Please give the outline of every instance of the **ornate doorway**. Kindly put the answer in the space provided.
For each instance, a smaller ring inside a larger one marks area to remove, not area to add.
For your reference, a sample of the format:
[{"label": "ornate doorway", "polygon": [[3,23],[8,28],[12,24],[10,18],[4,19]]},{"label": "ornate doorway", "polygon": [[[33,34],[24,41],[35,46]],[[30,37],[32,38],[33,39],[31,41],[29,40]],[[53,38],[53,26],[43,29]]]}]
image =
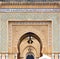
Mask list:
[{"label": "ornate doorway", "polygon": [[[40,57],[42,54],[41,52],[42,51],[42,43],[39,37],[35,33],[29,32],[24,34],[19,40],[19,42],[18,42],[18,59],[22,59],[23,58],[23,59],[36,59],[37,57]],[[26,57],[26,54],[29,53]],[[33,53],[34,54],[34,56],[31,53]],[[24,47],[21,47],[24,46]],[[37,47],[38,46],[38,48]],[[38,52],[38,51],[40,51]],[[36,57],[36,56],[38,56]],[[22,43],[23,42],[23,43]],[[24,43],[25,43],[25,44]],[[24,45],[23,44],[24,44]],[[25,47],[25,48],[24,48]]]},{"label": "ornate doorway", "polygon": [[[8,32],[9,36],[8,34],[9,38],[8,43],[9,43],[8,50],[9,53],[18,53],[17,57],[19,58],[17,59],[26,59],[26,54],[30,51],[34,53],[34,59],[36,58],[36,59],[40,57],[41,53],[40,52],[42,49],[42,53],[46,54],[51,53],[52,53],[52,22],[50,21],[8,21]],[[42,44],[43,42],[43,46],[42,48]]]}]

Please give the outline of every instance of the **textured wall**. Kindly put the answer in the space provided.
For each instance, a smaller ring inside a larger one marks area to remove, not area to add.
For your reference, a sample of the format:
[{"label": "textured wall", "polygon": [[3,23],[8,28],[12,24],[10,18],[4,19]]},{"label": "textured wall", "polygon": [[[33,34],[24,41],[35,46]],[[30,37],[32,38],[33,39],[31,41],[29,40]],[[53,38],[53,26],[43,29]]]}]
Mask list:
[{"label": "textured wall", "polygon": [[[60,14],[59,17],[59,34],[58,32],[59,36],[59,45],[60,45]],[[60,50],[60,46],[59,46],[59,50]]]},{"label": "textured wall", "polygon": [[7,20],[12,19],[13,19],[17,20],[15,19],[19,20],[17,19],[22,20],[29,20],[27,19],[35,20],[39,19],[40,20],[44,20],[51,19],[53,22],[53,53],[54,51],[57,52],[60,50],[59,45],[59,40],[60,42],[59,37],[59,33],[60,35],[59,31],[60,27],[59,29],[59,22],[60,16],[59,18],[60,14],[58,13],[0,13],[0,21],[1,19],[0,25],[1,29],[0,36],[1,37],[0,40],[0,46],[1,46],[0,50],[2,53],[2,51],[4,52],[8,52],[8,47],[7,49],[8,45],[7,32]]},{"label": "textured wall", "polygon": [[0,20],[0,52],[1,50],[1,18]]}]

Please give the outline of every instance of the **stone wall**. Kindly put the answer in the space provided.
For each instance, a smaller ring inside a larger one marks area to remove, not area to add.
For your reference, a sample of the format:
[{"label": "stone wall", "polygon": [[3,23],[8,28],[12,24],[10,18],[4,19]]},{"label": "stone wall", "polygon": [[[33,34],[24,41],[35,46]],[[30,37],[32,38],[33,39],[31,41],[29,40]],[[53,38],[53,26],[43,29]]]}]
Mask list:
[{"label": "stone wall", "polygon": [[0,45],[1,49],[0,47],[0,52],[8,52],[8,37],[7,33],[8,35],[7,26],[7,21],[10,20],[15,20],[13,19],[18,20],[52,20],[53,24],[52,23],[53,28],[51,29],[53,29],[52,33],[53,39],[53,52],[60,52],[60,46],[59,48],[60,41],[59,43],[60,39],[59,40],[60,36],[59,38],[60,31],[59,33],[60,29],[60,13],[0,13]]}]

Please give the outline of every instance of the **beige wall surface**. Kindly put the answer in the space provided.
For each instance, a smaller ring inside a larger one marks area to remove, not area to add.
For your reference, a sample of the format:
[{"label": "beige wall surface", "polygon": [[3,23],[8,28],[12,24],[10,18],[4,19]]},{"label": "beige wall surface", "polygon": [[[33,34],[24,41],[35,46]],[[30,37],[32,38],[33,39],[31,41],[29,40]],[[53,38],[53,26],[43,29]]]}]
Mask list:
[{"label": "beige wall surface", "polygon": [[[0,45],[1,49],[0,47],[0,52],[8,52],[8,26],[7,21],[12,20],[28,20],[26,21],[31,20],[42,20],[40,21],[47,20],[51,20],[53,24],[52,25],[52,39],[53,45],[52,43],[53,49],[52,47],[52,52],[60,52],[59,43],[60,45],[59,40],[60,42],[59,37],[59,32],[60,34],[59,29],[60,24],[59,26],[60,23],[59,21],[60,19],[60,13],[0,13],[0,31],[1,29],[0,34]],[[25,29],[24,31],[26,31]],[[18,26],[18,28],[19,28],[19,27]],[[29,28],[29,27],[28,26],[28,28]],[[32,29],[33,29],[33,28],[32,27]],[[21,28],[21,30],[22,30],[22,29]],[[38,28],[38,30],[39,30],[39,29]],[[48,34],[47,33],[47,35],[48,35]]]}]

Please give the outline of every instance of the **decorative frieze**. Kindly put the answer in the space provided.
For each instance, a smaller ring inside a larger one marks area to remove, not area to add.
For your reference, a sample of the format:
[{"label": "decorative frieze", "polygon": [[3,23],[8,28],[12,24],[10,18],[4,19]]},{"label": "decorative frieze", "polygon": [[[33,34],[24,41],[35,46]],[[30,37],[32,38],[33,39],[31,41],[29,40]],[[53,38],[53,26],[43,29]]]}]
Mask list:
[{"label": "decorative frieze", "polygon": [[11,21],[12,25],[47,25],[51,22],[47,21],[20,21],[22,22],[18,21],[12,21],[12,23]]},{"label": "decorative frieze", "polygon": [[59,0],[0,0],[2,2],[20,2],[21,3],[22,2],[27,3],[32,2],[30,3],[35,2],[37,2],[35,3],[40,2],[57,2],[55,1],[59,2]]},{"label": "decorative frieze", "polygon": [[22,9],[18,8],[0,8],[0,12],[60,12],[60,9],[58,8],[57,8],[52,9],[54,8],[47,9],[49,8],[42,8],[44,9],[40,8],[28,8],[30,9],[26,8],[20,8]]}]

